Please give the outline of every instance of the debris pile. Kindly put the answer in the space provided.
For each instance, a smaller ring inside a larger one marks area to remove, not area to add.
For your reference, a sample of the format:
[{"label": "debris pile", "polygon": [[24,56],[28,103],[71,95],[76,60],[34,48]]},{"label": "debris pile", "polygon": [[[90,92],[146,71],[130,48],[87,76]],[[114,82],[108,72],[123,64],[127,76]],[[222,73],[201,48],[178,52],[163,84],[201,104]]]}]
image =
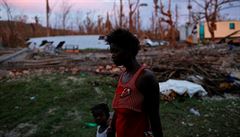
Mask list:
[{"label": "debris pile", "polygon": [[152,70],[156,72],[158,80],[161,82],[167,81],[168,79],[172,79],[187,80],[202,85],[204,89],[208,91],[208,95],[212,95],[216,94],[220,95],[224,92],[235,89],[239,89],[240,83],[240,76],[239,78],[240,70],[240,47],[235,47],[234,49],[230,49],[225,45],[217,45],[215,46],[209,46],[189,48],[180,49],[176,50],[172,49],[165,49],[160,52],[156,57],[153,57],[150,66],[152,66]]},{"label": "debris pile", "polygon": [[[201,85],[208,93],[211,96],[216,94],[221,95],[225,92],[231,91],[235,89],[240,89],[240,47],[233,47],[229,48],[228,45],[218,45],[212,46],[199,46],[174,49],[167,47],[162,47],[146,48],[140,51],[137,57],[141,64],[145,64],[156,73],[157,78],[159,82],[164,82],[170,79],[181,80],[186,80]],[[13,78],[36,73],[39,74],[55,72],[77,74],[80,72],[91,72],[99,74],[115,74],[119,75],[123,68],[115,66],[111,60],[109,52],[99,50],[94,52],[88,51],[82,52],[75,54],[69,54],[65,53],[53,54],[30,52],[23,53],[19,58],[15,57],[0,64],[0,79],[4,77],[9,77]],[[178,95],[171,92],[169,100],[170,100]]]}]

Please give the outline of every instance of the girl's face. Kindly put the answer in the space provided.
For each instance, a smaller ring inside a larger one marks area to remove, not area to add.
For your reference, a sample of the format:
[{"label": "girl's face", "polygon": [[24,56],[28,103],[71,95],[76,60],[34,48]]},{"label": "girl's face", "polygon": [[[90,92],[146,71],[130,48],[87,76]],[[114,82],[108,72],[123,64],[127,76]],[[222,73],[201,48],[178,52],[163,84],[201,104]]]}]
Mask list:
[{"label": "girl's face", "polygon": [[97,125],[103,125],[107,123],[107,118],[104,112],[102,111],[97,111],[93,113],[93,116],[95,121]]},{"label": "girl's face", "polygon": [[111,44],[110,47],[110,51],[112,55],[112,59],[115,65],[120,66],[125,64],[130,58],[129,52],[127,52],[127,51],[120,48],[116,45],[115,44]]}]

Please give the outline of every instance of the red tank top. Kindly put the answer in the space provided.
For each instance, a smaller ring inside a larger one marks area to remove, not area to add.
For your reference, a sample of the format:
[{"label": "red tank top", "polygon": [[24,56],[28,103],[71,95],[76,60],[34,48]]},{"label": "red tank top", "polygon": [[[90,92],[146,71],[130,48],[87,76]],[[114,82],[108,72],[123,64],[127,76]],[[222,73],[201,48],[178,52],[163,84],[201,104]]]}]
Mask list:
[{"label": "red tank top", "polygon": [[127,83],[122,83],[122,79],[123,73],[120,77],[113,101],[112,106],[115,111],[116,115],[116,131],[117,137],[144,137],[144,132],[148,129],[149,125],[148,119],[142,107],[143,107],[143,101],[144,97],[143,96],[138,90],[135,85],[135,83],[137,79],[144,69],[143,65],[133,76]]}]

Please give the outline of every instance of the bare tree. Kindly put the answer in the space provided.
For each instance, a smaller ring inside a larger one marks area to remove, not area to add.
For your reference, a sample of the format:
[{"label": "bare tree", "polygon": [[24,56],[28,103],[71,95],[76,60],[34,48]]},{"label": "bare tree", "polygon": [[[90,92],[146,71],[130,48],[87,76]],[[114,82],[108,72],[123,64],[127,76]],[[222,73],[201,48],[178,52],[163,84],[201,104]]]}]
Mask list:
[{"label": "bare tree", "polygon": [[103,32],[103,17],[99,15],[98,14],[97,26],[98,30],[98,34],[102,34]]},{"label": "bare tree", "polygon": [[119,26],[122,27],[123,25],[123,16],[124,18],[123,9],[123,2],[124,1],[120,0],[120,7],[119,20]]},{"label": "bare tree", "polygon": [[159,10],[158,0],[153,0],[154,6],[154,13],[152,19],[152,23],[153,21],[152,25],[154,26],[152,26],[155,38],[156,36],[157,38],[158,28],[157,30],[158,18],[158,8]]},{"label": "bare tree", "polygon": [[120,19],[118,18],[120,18],[119,13],[116,2],[115,0],[113,6],[114,16],[115,26],[119,26],[120,23],[119,22]]},{"label": "bare tree", "polygon": [[76,11],[78,12],[74,15],[76,15],[75,20],[76,18],[76,24],[78,28],[78,32],[81,34],[84,34],[85,33],[84,29],[83,20],[82,16],[83,18],[83,13],[80,11]]},{"label": "bare tree", "polygon": [[123,13],[124,7],[123,0],[119,0],[119,8],[117,5],[116,1],[114,1],[113,8],[114,14],[115,26],[122,28],[124,25],[124,20],[125,22],[124,16],[125,18],[124,11]]},{"label": "bare tree", "polygon": [[137,27],[137,31],[138,35],[141,35],[141,29],[142,23],[141,22],[140,11],[138,7],[136,18]]},{"label": "bare tree", "polygon": [[39,17],[38,16],[34,16],[34,20],[36,25],[39,25]]},{"label": "bare tree", "polygon": [[133,16],[137,9],[139,5],[140,0],[133,1],[129,0],[128,0],[129,12],[129,21],[128,19],[129,23],[129,31],[133,32],[133,27],[134,29],[133,22]]},{"label": "bare tree", "polygon": [[158,15],[158,8],[159,10],[158,0],[153,0],[154,6],[154,14],[156,18]]},{"label": "bare tree", "polygon": [[107,34],[111,31],[112,27],[112,24],[109,17],[109,13],[107,11],[107,17],[105,22],[105,26],[106,30],[105,28],[105,33]]},{"label": "bare tree", "polygon": [[157,40],[158,38],[162,39],[164,38],[164,34],[162,24],[161,18],[159,16],[159,12],[160,6],[158,4],[159,0],[153,0],[153,2],[154,6],[153,4],[154,11],[151,18],[151,29],[153,33],[153,35]]},{"label": "bare tree", "polygon": [[178,9],[178,5],[175,5],[175,26],[177,27],[178,26],[178,22],[179,14],[177,13],[179,13]]},{"label": "bare tree", "polygon": [[61,8],[61,15],[62,29],[64,29],[65,31],[66,27],[66,26],[68,22],[67,22],[69,19],[70,12],[72,7],[73,6],[65,1],[62,1]]},{"label": "bare tree", "polygon": [[170,45],[172,46],[176,46],[176,38],[175,34],[176,30],[175,28],[173,19],[171,9],[171,0],[168,1],[168,7],[167,11],[164,11],[164,7],[162,1],[163,0],[160,0],[160,11],[163,16],[161,19],[161,21],[162,21],[168,24],[169,28],[168,35],[168,37],[170,41]]},{"label": "bare tree", "polygon": [[8,22],[9,20],[10,22],[13,18],[12,14],[13,10],[9,4],[8,4],[7,0],[2,0],[2,3],[1,4],[4,10],[5,8],[7,15]]},{"label": "bare tree", "polygon": [[142,35],[142,31],[141,28],[142,24],[141,21],[140,8],[143,7],[145,7],[149,5],[146,3],[140,3],[137,8],[137,13],[135,15],[136,19],[135,17],[136,21],[135,19],[136,32],[137,32],[139,36]]},{"label": "bare tree", "polygon": [[[56,5],[58,1],[54,1],[56,2],[54,4],[50,6],[49,1],[50,0],[46,0],[46,22],[47,32],[47,36],[51,35],[50,34],[50,19],[51,15],[53,12],[54,8]],[[55,26],[57,26],[57,22],[55,22]]]},{"label": "bare tree", "polygon": [[87,34],[93,34],[94,32],[95,26],[95,22],[94,22],[92,17],[90,17],[91,13],[92,12],[88,12],[86,17],[84,21],[82,22],[84,22],[84,26],[86,30]]},{"label": "bare tree", "polygon": [[5,45],[10,46],[11,46],[15,45],[16,35],[16,33],[15,28],[16,28],[13,21],[13,16],[12,14],[13,10],[12,8],[7,1],[8,0],[2,0],[1,3],[1,4],[3,8],[6,12],[7,16],[7,24],[8,28],[10,31],[11,32],[6,31],[6,33],[3,33],[3,37],[4,37],[3,43],[5,43]]},{"label": "bare tree", "polygon": [[222,9],[228,7],[229,9],[234,2],[239,2],[239,0],[204,0],[203,2],[203,0],[199,2],[199,0],[193,0],[201,9],[204,12],[198,12],[197,17],[194,19],[200,19],[204,18],[207,24],[208,29],[211,36],[211,39],[213,43],[215,39],[215,35],[214,32],[216,29],[216,22],[218,21],[218,17]]},{"label": "bare tree", "polygon": [[27,23],[28,17],[27,15],[17,15],[14,17],[14,21],[22,22],[23,23]]},{"label": "bare tree", "polygon": [[47,32],[47,36],[51,35],[50,34],[49,27],[49,20],[51,12],[49,4],[49,2],[50,1],[46,0],[46,20]]}]

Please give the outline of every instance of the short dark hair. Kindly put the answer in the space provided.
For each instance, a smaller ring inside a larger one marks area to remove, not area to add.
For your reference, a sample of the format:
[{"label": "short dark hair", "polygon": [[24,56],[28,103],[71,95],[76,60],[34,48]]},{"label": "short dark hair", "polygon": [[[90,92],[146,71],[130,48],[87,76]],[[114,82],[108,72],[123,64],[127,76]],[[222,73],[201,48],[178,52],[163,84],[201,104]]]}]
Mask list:
[{"label": "short dark hair", "polygon": [[108,119],[110,115],[109,112],[109,110],[108,105],[104,103],[99,103],[101,104],[98,104],[94,106],[91,108],[91,112],[94,113],[101,111],[103,111]]},{"label": "short dark hair", "polygon": [[134,56],[136,56],[138,52],[140,49],[139,43],[140,43],[137,37],[132,34],[129,30],[121,28],[116,28],[118,29],[115,29],[107,35],[106,39],[104,40],[108,43],[106,44],[114,44],[118,47],[122,49],[131,51]]}]

